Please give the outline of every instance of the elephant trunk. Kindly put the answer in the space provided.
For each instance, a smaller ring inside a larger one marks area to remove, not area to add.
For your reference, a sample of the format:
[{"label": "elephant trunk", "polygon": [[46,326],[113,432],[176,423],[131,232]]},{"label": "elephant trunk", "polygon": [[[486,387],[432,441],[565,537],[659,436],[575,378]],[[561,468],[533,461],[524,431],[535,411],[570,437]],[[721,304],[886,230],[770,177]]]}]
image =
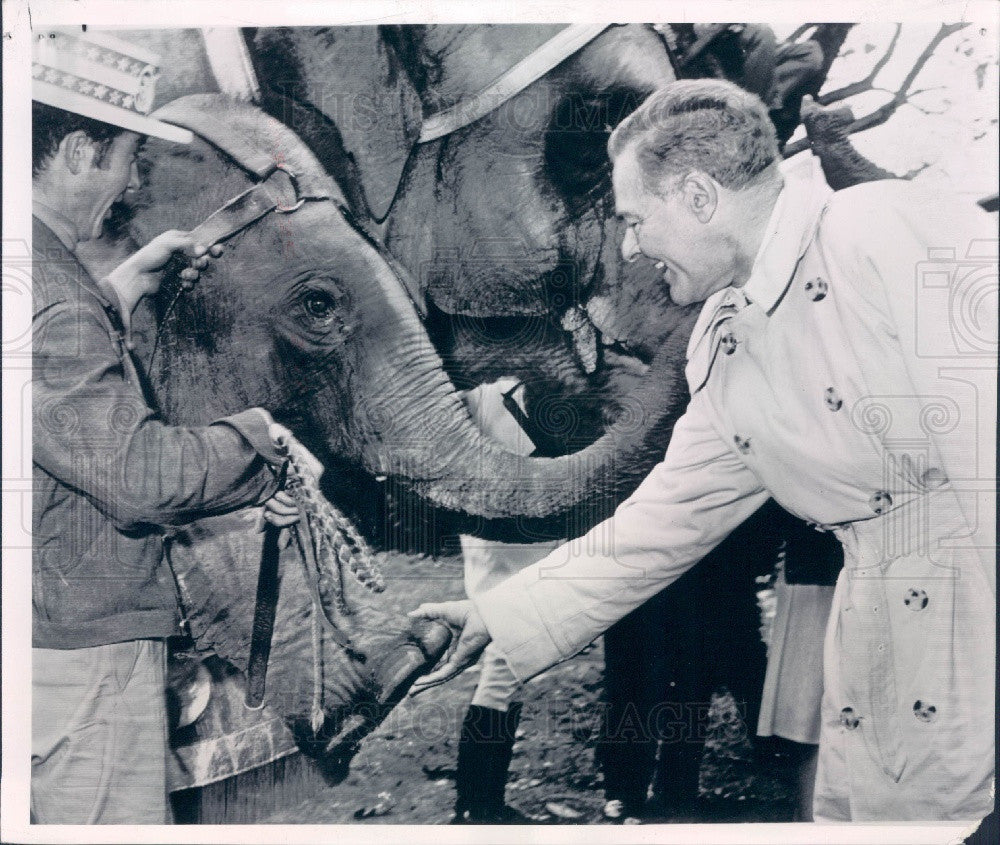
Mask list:
[{"label": "elephant trunk", "polygon": [[682,370],[689,325],[678,326],[653,360],[650,371],[624,404],[624,411],[600,439],[577,453],[557,458],[529,458],[509,452],[487,436],[475,425],[398,281],[383,277],[383,291],[397,309],[393,341],[369,352],[363,388],[354,413],[367,430],[359,432],[364,466],[373,474],[390,478],[399,486],[440,507],[486,519],[525,518],[545,519],[573,513],[607,511],[607,505],[631,491],[645,474],[645,469],[662,457],[662,447],[688,399]]}]

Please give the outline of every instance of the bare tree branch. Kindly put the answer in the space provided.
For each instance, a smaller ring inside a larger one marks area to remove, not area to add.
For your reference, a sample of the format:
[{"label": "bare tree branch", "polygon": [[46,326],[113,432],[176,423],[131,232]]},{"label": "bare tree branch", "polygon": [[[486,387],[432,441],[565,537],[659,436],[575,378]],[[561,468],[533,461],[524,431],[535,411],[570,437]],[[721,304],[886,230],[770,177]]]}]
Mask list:
[{"label": "bare tree branch", "polygon": [[[909,89],[918,75],[941,42],[951,35],[970,25],[966,23],[943,24],[939,30],[924,49],[911,68],[897,90],[887,102],[867,115],[853,121],[844,134],[854,134],[884,124],[897,110],[902,105],[908,102],[908,98],[912,95]],[[788,158],[809,148],[810,142],[807,138],[785,146],[783,153],[784,157]]]},{"label": "bare tree branch", "polygon": [[914,91],[909,94],[910,99],[921,94],[933,91],[946,90],[946,86],[941,85],[937,86],[933,86],[919,89]]},{"label": "bare tree branch", "polygon": [[788,36],[786,40],[788,42],[794,42],[809,30],[818,24],[812,23],[805,23],[801,25]]},{"label": "bare tree branch", "polygon": [[809,40],[817,42],[823,52],[824,60],[816,79],[815,83],[803,92],[815,97],[825,81],[830,69],[850,31],[854,24],[838,24],[831,23],[817,25]]},{"label": "bare tree branch", "polygon": [[930,162],[924,162],[919,166],[908,171],[900,176],[899,178],[906,180],[912,179],[920,173],[930,167]]},{"label": "bare tree branch", "polygon": [[872,90],[875,79],[888,62],[895,50],[903,26],[897,22],[895,32],[885,52],[880,59],[876,62],[868,76],[863,79],[817,97],[817,102],[824,106],[867,91]]}]

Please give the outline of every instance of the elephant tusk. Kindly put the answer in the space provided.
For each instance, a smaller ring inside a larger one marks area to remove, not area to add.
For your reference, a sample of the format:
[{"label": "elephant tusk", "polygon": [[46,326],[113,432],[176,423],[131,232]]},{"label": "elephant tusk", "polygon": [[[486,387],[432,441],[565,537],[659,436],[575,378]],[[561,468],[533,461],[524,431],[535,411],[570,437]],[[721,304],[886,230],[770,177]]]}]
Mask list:
[{"label": "elephant tusk", "polygon": [[586,310],[579,305],[575,305],[564,314],[561,322],[562,328],[572,334],[574,350],[583,369],[589,375],[596,371],[598,362],[598,342],[597,331],[590,320]]}]

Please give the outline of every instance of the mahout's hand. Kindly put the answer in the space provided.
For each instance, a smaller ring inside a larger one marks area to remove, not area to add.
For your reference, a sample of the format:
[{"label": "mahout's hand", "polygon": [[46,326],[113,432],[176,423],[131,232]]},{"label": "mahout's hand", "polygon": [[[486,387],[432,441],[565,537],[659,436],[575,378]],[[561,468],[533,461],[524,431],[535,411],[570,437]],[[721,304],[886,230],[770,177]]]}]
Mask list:
[{"label": "mahout's hand", "polygon": [[194,242],[191,233],[179,230],[169,230],[160,234],[135,252],[107,275],[106,280],[115,288],[123,302],[131,310],[143,296],[157,293],[162,281],[162,271],[173,255],[180,252],[189,258],[191,264],[179,273],[185,287],[191,287],[199,277],[201,271],[207,267],[211,258],[218,258],[223,252],[221,245],[208,246]]}]

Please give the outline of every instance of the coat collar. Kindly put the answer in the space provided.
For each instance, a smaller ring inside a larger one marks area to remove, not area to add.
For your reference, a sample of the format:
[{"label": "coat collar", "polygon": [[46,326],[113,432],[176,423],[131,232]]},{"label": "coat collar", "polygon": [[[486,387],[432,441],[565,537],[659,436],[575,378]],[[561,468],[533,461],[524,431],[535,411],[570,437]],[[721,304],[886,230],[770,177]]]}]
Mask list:
[{"label": "coat collar", "polygon": [[69,252],[75,254],[78,238],[76,227],[71,221],[59,212],[36,198],[32,200],[32,214],[46,226],[58,239]]},{"label": "coat collar", "polygon": [[739,288],[729,287],[715,293],[705,302],[689,341],[687,376],[693,394],[705,384],[713,361],[717,335],[711,331],[712,327],[749,304],[757,306],[769,316],[774,312],[792,280],[798,263],[812,241],[832,191],[825,180],[818,159],[809,153],[795,157],[779,166],[784,182],[765,228],[765,234],[745,285]]},{"label": "coat collar", "polygon": [[[64,221],[71,227],[63,216],[35,200],[33,204],[32,215],[37,226],[48,232],[49,236],[63,246],[76,263],[77,272],[71,274],[76,283],[94,297],[105,311],[112,318],[109,308],[114,312],[113,324],[117,321],[125,327],[121,330],[125,336],[130,335],[130,327],[121,316],[125,312],[120,298],[116,290],[103,279],[95,281],[87,270],[80,262],[75,253],[76,239],[59,222]],[[36,226],[34,233],[40,231]],[[32,240],[38,240],[35,234]]]},{"label": "coat collar", "polygon": [[780,301],[792,279],[797,265],[813,239],[824,209],[833,191],[827,184],[818,160],[810,153],[792,158],[780,167],[784,180],[784,185],[774,206],[760,247],[744,290],[746,297],[770,315]]}]

